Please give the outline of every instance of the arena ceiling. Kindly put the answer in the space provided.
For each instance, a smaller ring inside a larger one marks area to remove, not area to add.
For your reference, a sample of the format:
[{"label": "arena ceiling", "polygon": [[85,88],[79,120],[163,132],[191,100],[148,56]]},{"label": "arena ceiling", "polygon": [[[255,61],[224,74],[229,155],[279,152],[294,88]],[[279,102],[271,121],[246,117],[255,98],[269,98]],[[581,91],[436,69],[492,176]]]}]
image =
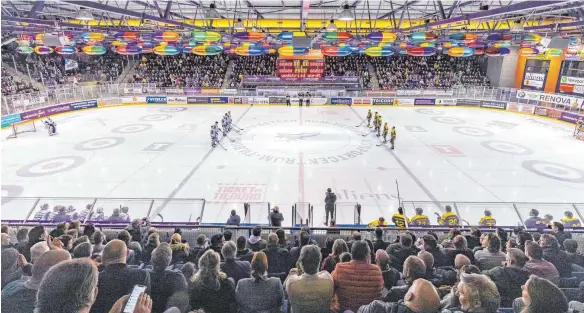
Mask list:
[{"label": "arena ceiling", "polygon": [[[352,31],[378,29],[399,32],[459,29],[484,32],[511,29],[516,23],[525,26],[525,30],[536,30],[544,32],[559,30],[577,30],[584,26],[584,1],[518,1],[496,0],[483,1],[469,0],[329,0],[175,0],[171,1],[157,0],[115,1],[108,0],[90,1],[36,1],[2,0],[0,4],[2,12],[2,30],[23,30],[34,27],[65,29],[102,29],[123,30],[175,28],[180,30],[205,29],[219,29],[223,31],[234,31],[234,25],[240,18],[247,30],[275,32],[300,30],[316,31],[325,27],[333,18],[340,29]],[[347,7],[356,20],[344,22],[336,20]],[[92,20],[81,20],[77,19],[80,11],[89,12]],[[208,19],[212,5],[216,11],[217,19]]]}]

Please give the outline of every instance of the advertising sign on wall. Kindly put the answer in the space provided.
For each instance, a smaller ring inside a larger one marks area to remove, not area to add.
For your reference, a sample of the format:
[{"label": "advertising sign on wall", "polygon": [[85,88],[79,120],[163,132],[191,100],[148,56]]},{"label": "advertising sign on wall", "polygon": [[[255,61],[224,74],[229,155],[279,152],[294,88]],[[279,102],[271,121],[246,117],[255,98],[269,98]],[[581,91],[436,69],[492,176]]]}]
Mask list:
[{"label": "advertising sign on wall", "polygon": [[524,78],[523,83],[523,87],[540,90],[543,90],[545,82],[546,76],[546,75],[547,74],[526,72]]},{"label": "advertising sign on wall", "polygon": [[584,118],[584,115],[580,115],[575,113],[570,112],[562,111],[560,115],[559,119],[570,123],[576,124],[577,122],[580,118]]},{"label": "advertising sign on wall", "polygon": [[208,97],[187,97],[187,103],[190,104],[207,104],[208,102]]},{"label": "advertising sign on wall", "polygon": [[98,107],[104,107],[117,106],[122,104],[123,103],[123,99],[121,98],[101,98],[97,100]]},{"label": "advertising sign on wall", "polygon": [[146,99],[146,103],[151,104],[166,104],[167,102],[167,96],[147,96]]},{"label": "advertising sign on wall", "polygon": [[521,99],[534,100],[554,103],[557,104],[576,107],[581,106],[584,102],[584,98],[578,98],[574,97],[555,94],[546,94],[548,93],[534,92],[521,90],[517,92],[517,98]]},{"label": "advertising sign on wall", "polygon": [[457,99],[457,101],[456,105],[459,106],[470,106],[477,107],[481,106],[482,102],[481,100],[473,99]]},{"label": "advertising sign on wall", "polygon": [[435,105],[435,99],[423,98],[416,98],[414,101],[414,105]]},{"label": "advertising sign on wall", "polygon": [[269,104],[269,98],[265,97],[250,97],[249,100],[250,104]]},{"label": "advertising sign on wall", "polygon": [[565,93],[573,94],[584,95],[584,78],[579,77],[565,76],[561,76],[557,89],[558,92]]},{"label": "advertising sign on wall", "polygon": [[456,105],[457,103],[457,99],[436,99],[435,101],[436,105],[445,105],[443,106]]},{"label": "advertising sign on wall", "polygon": [[273,96],[269,97],[269,103],[272,104],[285,104],[286,102],[286,97],[282,96]]},{"label": "advertising sign on wall", "polygon": [[141,104],[146,103],[146,97],[137,97],[133,96],[135,97],[123,97],[122,99],[122,103],[125,104]]},{"label": "advertising sign on wall", "polygon": [[15,123],[22,121],[20,113],[16,113],[14,114],[6,115],[1,117],[1,127],[4,127],[9,126]]},{"label": "advertising sign on wall", "polygon": [[247,103],[247,100],[244,101],[244,97],[233,97],[232,100],[233,100],[233,104],[242,104]]},{"label": "advertising sign on wall", "polygon": [[[73,110],[79,110],[84,109],[97,107],[97,100],[88,100],[86,101],[82,101],[70,103],[70,108]],[[52,113],[50,114],[55,114],[53,113]]]},{"label": "advertising sign on wall", "polygon": [[394,103],[394,98],[376,97],[374,98],[372,98],[372,104],[375,105],[393,105]]},{"label": "advertising sign on wall", "polygon": [[[49,107],[46,108],[46,113],[47,115],[51,115],[70,111],[72,108],[72,104],[63,104],[61,105],[57,105]],[[79,109],[83,109],[86,107],[82,107],[80,108],[76,108]]]},{"label": "advertising sign on wall", "polygon": [[414,105],[415,101],[415,99],[411,98],[396,98],[393,103],[395,104],[393,105]]},{"label": "advertising sign on wall", "polygon": [[556,109],[545,107],[541,107],[537,106],[534,111],[535,116],[536,115],[545,116],[552,118],[556,118],[556,119],[560,117],[562,111]]},{"label": "advertising sign on wall", "polygon": [[187,104],[187,97],[172,96],[168,96],[167,99],[167,104]]},{"label": "advertising sign on wall", "polygon": [[41,109],[36,109],[21,113],[20,112],[21,118],[22,122],[23,121],[41,118],[46,116],[47,115],[45,109],[43,108],[39,108]]},{"label": "advertising sign on wall", "polygon": [[486,100],[482,100],[482,102],[481,107],[490,108],[500,109],[505,110],[506,108],[507,102],[499,101]]},{"label": "advertising sign on wall", "polygon": [[342,97],[340,98],[335,97],[331,98],[331,104],[335,105],[339,104],[344,105],[351,105],[352,103],[352,98],[348,97]]},{"label": "advertising sign on wall", "polygon": [[209,103],[216,104],[227,104],[229,102],[229,98],[227,97],[209,97],[208,99]]},{"label": "advertising sign on wall", "polygon": [[353,98],[353,105],[358,105],[356,106],[365,105],[371,105],[372,103],[372,98],[364,98],[356,97],[358,98]]},{"label": "advertising sign on wall", "polygon": [[137,88],[133,87],[135,88],[124,88],[124,93],[129,94],[136,94],[143,93],[143,89],[141,88]]}]

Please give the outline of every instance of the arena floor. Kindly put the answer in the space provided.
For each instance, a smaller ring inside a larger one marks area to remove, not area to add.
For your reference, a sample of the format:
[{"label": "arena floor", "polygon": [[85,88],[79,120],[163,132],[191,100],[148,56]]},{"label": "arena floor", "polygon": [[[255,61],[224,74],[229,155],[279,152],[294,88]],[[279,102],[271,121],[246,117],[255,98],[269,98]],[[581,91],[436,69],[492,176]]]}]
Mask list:
[{"label": "arena floor", "polygon": [[[392,151],[374,135],[361,136],[371,130],[365,126],[356,127],[366,115],[368,107],[317,107],[303,108],[279,106],[157,106],[153,105],[106,108],[56,116],[59,135],[49,137],[40,122],[36,122],[37,132],[21,134],[17,139],[4,140],[2,150],[2,196],[62,197],[163,198],[153,207],[168,221],[194,219],[189,205],[178,206],[179,198],[205,198],[207,203],[203,220],[224,223],[233,207],[243,216],[243,202],[269,202],[280,207],[286,219],[283,224],[290,225],[291,207],[296,202],[311,202],[315,207],[315,226],[323,223],[325,190],[329,187],[336,191],[339,203],[347,207],[337,218],[339,224],[348,223],[353,219],[351,208],[355,202],[362,203],[363,221],[393,214],[398,204],[396,182],[402,199],[410,201],[448,202],[584,202],[584,142],[572,139],[573,126],[552,120],[500,111],[454,107],[450,108],[374,107],[397,131],[396,149]],[[209,126],[230,109],[234,123],[242,128],[241,135],[233,132],[221,143],[226,149],[210,147]],[[493,209],[499,225],[515,225],[518,220],[508,205]],[[9,219],[29,205],[2,205],[2,219]],[[483,214],[479,204],[463,217],[477,219]],[[52,200],[82,207],[91,200]],[[106,215],[122,202],[113,200],[103,205]],[[134,200],[134,206],[150,206],[149,200]],[[550,210],[560,218],[564,209],[561,205]],[[264,220],[267,213],[255,211],[257,218]],[[435,209],[426,207],[428,216]],[[414,215],[408,206],[408,215]]]}]

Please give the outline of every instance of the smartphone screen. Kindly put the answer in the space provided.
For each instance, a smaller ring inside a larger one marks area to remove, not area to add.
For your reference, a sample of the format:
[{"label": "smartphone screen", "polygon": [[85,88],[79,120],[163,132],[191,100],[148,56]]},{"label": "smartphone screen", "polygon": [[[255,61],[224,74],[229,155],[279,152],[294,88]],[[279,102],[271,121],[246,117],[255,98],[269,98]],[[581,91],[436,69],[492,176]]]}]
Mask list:
[{"label": "smartphone screen", "polygon": [[141,293],[146,291],[146,286],[142,285],[135,285],[131,294],[125,306],[123,313],[133,313],[137,303],[139,297]]}]

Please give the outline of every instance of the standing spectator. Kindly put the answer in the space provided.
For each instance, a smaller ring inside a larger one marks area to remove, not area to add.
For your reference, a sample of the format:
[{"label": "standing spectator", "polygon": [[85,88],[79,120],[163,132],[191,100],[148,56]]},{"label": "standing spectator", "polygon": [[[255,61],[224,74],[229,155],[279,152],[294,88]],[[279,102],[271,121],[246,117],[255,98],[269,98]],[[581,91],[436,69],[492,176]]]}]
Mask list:
[{"label": "standing spectator", "polygon": [[285,277],[287,274],[291,266],[291,261],[290,252],[282,248],[278,244],[278,236],[274,233],[270,233],[268,236],[268,243],[267,248],[262,251],[267,255],[268,263],[268,269],[270,276],[281,277]]},{"label": "standing spectator", "polygon": [[251,271],[250,263],[247,261],[240,261],[236,259],[237,249],[236,245],[231,241],[229,241],[224,244],[222,248],[221,253],[225,262],[221,263],[220,267],[221,271],[225,273],[228,277],[233,279],[236,285],[241,279],[250,277]]},{"label": "standing spectator", "polygon": [[485,237],[484,241],[486,245],[486,249],[482,250],[476,251],[474,255],[477,262],[477,265],[481,271],[489,270],[489,269],[500,266],[505,259],[506,258],[505,254],[501,250],[501,243],[497,235],[493,233],[488,233]]},{"label": "standing spectator", "polygon": [[558,271],[560,277],[571,277],[571,263],[569,263],[567,253],[561,250],[560,250],[558,242],[556,238],[551,234],[543,234],[540,239],[540,244],[542,248],[543,252],[543,258],[547,261],[553,264]]},{"label": "standing spectator", "polygon": [[240,226],[240,216],[236,214],[236,212],[235,210],[231,210],[231,214],[226,223],[226,225],[231,225]]},{"label": "standing spectator", "polygon": [[400,243],[395,243],[390,245],[387,249],[387,253],[390,258],[390,266],[394,268],[400,272],[403,270],[403,265],[405,261],[409,256],[416,255],[416,249],[412,245],[412,237],[407,234],[401,234],[400,237]]},{"label": "standing spectator", "polygon": [[212,250],[207,250],[199,259],[199,271],[194,275],[189,284],[189,301],[192,309],[204,309],[204,313],[215,313],[236,312],[235,284],[232,279],[227,278],[225,273],[220,272],[220,255]]},{"label": "standing spectator", "polygon": [[401,299],[403,299],[406,294],[408,290],[412,285],[415,280],[420,278],[424,278],[426,274],[426,270],[424,262],[419,258],[415,256],[409,256],[404,263],[402,275],[405,285],[401,286],[396,286],[391,288],[388,294],[384,299],[387,302],[396,302]]},{"label": "standing spectator", "polygon": [[285,286],[291,305],[291,313],[328,313],[334,293],[334,283],[330,274],[326,271],[318,271],[320,266],[321,254],[317,246],[311,245],[302,248],[298,262],[299,268],[292,268],[285,282]]},{"label": "standing spectator", "polygon": [[577,251],[578,247],[578,243],[576,240],[572,239],[566,239],[563,244],[567,254],[569,263],[577,265],[583,268],[582,269],[581,271],[584,271],[584,256],[578,252]]},{"label": "standing spectator", "polygon": [[478,274],[462,274],[460,277],[460,281],[456,288],[456,294],[458,299],[453,298],[454,301],[460,304],[458,308],[454,305],[450,305],[447,310],[443,310],[442,313],[474,312],[481,313],[494,313],[498,312],[500,301],[500,297],[495,284],[487,276]]},{"label": "standing spectator", "polygon": [[529,261],[525,264],[524,269],[528,271],[531,274],[551,281],[552,283],[557,284],[559,283],[560,279],[559,273],[553,264],[543,259],[543,250],[537,243],[530,241],[526,241],[526,247],[525,254]]},{"label": "standing spectator", "polygon": [[513,306],[515,312],[530,313],[563,313],[568,312],[568,302],[565,296],[558,287],[548,280],[532,275],[523,287],[522,298],[518,298],[514,301]]},{"label": "standing spectator", "polygon": [[168,269],[166,268],[171,264],[173,251],[172,251],[168,243],[162,243],[151,253],[151,262],[153,269],[149,270],[151,287],[150,296],[151,294],[153,305],[152,312],[157,313],[163,313],[165,310],[167,302],[172,295],[178,292],[187,290],[187,283],[182,273]]},{"label": "standing spectator", "polygon": [[22,313],[30,313],[34,311],[37,293],[43,277],[50,268],[61,262],[72,259],[70,255],[66,250],[52,250],[54,251],[49,251],[40,256],[32,268],[32,277],[26,280],[19,280],[11,282],[2,290],[1,303],[1,312]]},{"label": "standing spectator", "polygon": [[147,292],[150,292],[150,277],[148,272],[142,269],[129,268],[126,264],[127,253],[127,246],[122,240],[111,240],[105,247],[102,253],[102,263],[105,267],[99,274],[99,280],[98,287],[100,291],[97,296],[95,302],[91,308],[91,313],[96,313],[107,312],[112,306],[116,300],[125,295],[130,294],[135,285],[143,285],[147,287]]},{"label": "standing spectator", "polygon": [[523,269],[527,259],[524,253],[520,249],[512,248],[507,251],[505,265],[496,267],[483,272],[483,274],[487,275],[491,280],[495,282],[501,298],[501,307],[511,307],[512,303],[514,299],[521,296],[521,287],[528,280],[530,275],[527,271]]},{"label": "standing spectator", "polygon": [[172,249],[172,264],[183,264],[189,261],[189,253],[190,249],[188,244],[182,242],[181,234],[174,233],[171,238],[170,248]]},{"label": "standing spectator", "polygon": [[282,222],[284,219],[283,215],[279,211],[279,207],[275,205],[273,209],[272,207],[272,211],[269,216],[271,224],[271,226],[276,227],[281,227]]},{"label": "standing spectator", "polygon": [[[440,305],[440,298],[437,291],[431,283],[424,279],[417,279],[412,285],[407,292],[403,302],[397,302],[389,303],[378,300],[376,300],[367,305],[362,306],[357,313],[389,312],[406,312],[429,313],[438,312]],[[406,310],[401,309],[405,306]]]},{"label": "standing spectator", "polygon": [[333,215],[337,198],[337,197],[334,192],[332,192],[331,188],[328,188],[324,198],[326,215],[325,225],[328,225],[329,216],[330,214],[331,220],[334,216]]},{"label": "standing spectator", "polygon": [[333,244],[332,252],[323,262],[322,266],[322,270],[332,273],[334,270],[337,264],[341,262],[340,255],[349,251],[348,247],[346,243],[343,239],[336,239]]},{"label": "standing spectator", "polygon": [[249,237],[248,242],[248,248],[252,250],[254,252],[258,252],[262,250],[267,246],[267,242],[263,239],[261,237],[261,228],[257,226],[252,230],[252,236]]},{"label": "standing spectator", "polygon": [[262,251],[254,254],[251,264],[252,272],[252,277],[243,279],[238,282],[235,293],[238,307],[240,313],[271,312],[275,313],[280,312],[280,308],[283,302],[284,298],[283,288],[280,279],[273,277],[269,278],[267,275],[268,269],[268,261],[266,256]]},{"label": "standing spectator", "polygon": [[352,261],[346,263],[338,263],[332,275],[335,285],[335,291],[337,295],[340,306],[340,311],[350,310],[357,311],[361,305],[367,304],[381,296],[381,292],[384,287],[384,283],[381,271],[376,265],[370,264],[370,250],[368,244],[363,241],[357,241],[352,245],[351,252]]},{"label": "standing spectator", "polygon": [[141,261],[146,264],[150,264],[152,253],[158,246],[160,244],[159,235],[158,233],[152,233],[154,234],[149,235],[148,240],[142,251],[142,259]]}]

